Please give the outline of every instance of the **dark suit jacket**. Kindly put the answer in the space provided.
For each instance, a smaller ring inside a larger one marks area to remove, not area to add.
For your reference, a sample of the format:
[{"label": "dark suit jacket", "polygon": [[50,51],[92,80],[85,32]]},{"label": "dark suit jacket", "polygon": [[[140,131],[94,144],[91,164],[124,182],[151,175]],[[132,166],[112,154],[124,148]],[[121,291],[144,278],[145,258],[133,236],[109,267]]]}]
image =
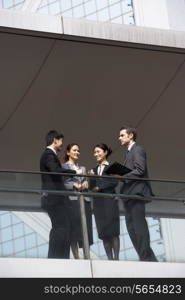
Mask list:
[{"label": "dark suit jacket", "polygon": [[[61,165],[60,161],[57,156],[51,149],[47,148],[46,148],[41,157],[40,162],[40,171],[43,172],[65,173],[77,174],[76,173],[76,171],[72,170],[68,170],[61,167]],[[63,179],[61,175],[47,174],[41,174],[42,185],[42,189],[51,190],[56,190],[60,191],[61,190],[65,190]],[[57,195],[51,194],[48,193],[47,195],[42,197],[42,207],[46,209],[51,206],[55,205],[60,204],[65,201],[66,197],[61,195]]]},{"label": "dark suit jacket", "polygon": [[[101,178],[92,179],[91,182],[90,188],[92,188],[96,186],[99,187],[100,191],[98,192],[107,193],[115,193],[115,187],[116,187],[118,182],[117,181],[115,178],[111,179],[107,178],[108,179],[104,178],[99,177]],[[108,165],[105,165],[102,175],[108,175],[105,172],[108,167]],[[98,166],[92,169],[94,170],[95,175],[98,175]]]},{"label": "dark suit jacket", "polygon": [[[123,177],[126,178],[130,178],[128,177],[137,178],[148,178],[148,173],[146,155],[145,150],[140,146],[136,144],[134,144],[131,149],[127,154],[125,162],[125,166],[132,170],[132,171],[128,173]],[[151,187],[149,181],[139,181],[127,180],[125,179],[121,192],[125,194],[132,195],[146,196],[151,196],[153,195]],[[150,201],[145,201],[148,202]]]}]

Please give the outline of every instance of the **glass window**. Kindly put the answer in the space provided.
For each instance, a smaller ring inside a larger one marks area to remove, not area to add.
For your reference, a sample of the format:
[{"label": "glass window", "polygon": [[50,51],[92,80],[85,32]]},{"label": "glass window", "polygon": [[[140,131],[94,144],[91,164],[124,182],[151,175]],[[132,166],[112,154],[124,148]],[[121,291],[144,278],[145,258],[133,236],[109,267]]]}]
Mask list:
[{"label": "glass window", "polygon": [[98,239],[98,234],[96,229],[94,227],[93,230],[93,237],[95,241]]},{"label": "glass window", "polygon": [[108,21],[110,19],[109,14],[108,8],[105,9],[98,12],[98,20],[104,22]]},{"label": "glass window", "polygon": [[80,6],[79,6],[73,9],[73,17],[79,18],[84,16],[84,9],[82,5]]},{"label": "glass window", "polygon": [[7,0],[3,2],[3,8],[8,8],[12,6],[13,4],[13,0]]},{"label": "glass window", "polygon": [[1,226],[1,228],[4,227],[12,225],[11,224],[11,215],[9,213],[5,213],[7,214],[3,214],[0,218]]},{"label": "glass window", "polygon": [[13,238],[12,231],[11,227],[8,227],[1,230],[1,238],[2,242],[10,240]]},{"label": "glass window", "polygon": [[37,234],[36,236],[37,244],[38,245],[40,245],[46,242],[44,239]]},{"label": "glass window", "polygon": [[12,7],[16,10],[18,10],[22,8],[23,3],[19,4],[14,7]]},{"label": "glass window", "polygon": [[148,217],[146,219],[149,226],[152,225],[159,224],[160,222],[160,220],[158,218]]},{"label": "glass window", "polygon": [[39,8],[38,12],[41,14],[43,14],[48,15],[49,13],[49,11],[48,6],[43,6],[45,7]]},{"label": "glass window", "polygon": [[24,258],[26,257],[26,252],[24,251],[20,251],[22,252],[16,253],[17,254],[13,256],[17,257]]},{"label": "glass window", "polygon": [[121,15],[122,14],[121,9],[120,3],[117,4],[110,7],[110,14],[111,18],[114,18]]},{"label": "glass window", "polygon": [[120,234],[120,251],[126,248],[125,247],[123,236],[124,235]]},{"label": "glass window", "polygon": [[98,240],[98,242],[94,243],[91,247],[91,251],[95,253],[96,255],[100,257],[105,255],[105,252],[102,241]]},{"label": "glass window", "polygon": [[[49,4],[53,3],[53,2],[56,2],[57,0],[47,0],[47,2]],[[59,0],[58,0],[59,1]]]},{"label": "glass window", "polygon": [[159,241],[155,241],[157,242],[151,242],[151,246],[156,256],[157,255],[161,255],[165,253],[163,252],[165,252],[163,243]]},{"label": "glass window", "polygon": [[55,15],[59,13],[60,13],[60,6],[58,2],[54,2],[56,3],[51,4],[49,7],[50,14]]},{"label": "glass window", "polygon": [[83,0],[72,0],[72,6],[74,7],[75,6],[83,3]]},{"label": "glass window", "polygon": [[166,256],[164,252],[163,254],[157,256],[158,261],[163,262],[167,261],[166,260]]},{"label": "glass window", "polygon": [[12,241],[8,241],[10,242],[3,243],[2,248],[2,255],[4,256],[8,256],[13,255],[13,245]]},{"label": "glass window", "polygon": [[68,17],[72,17],[72,10],[68,10],[64,12],[63,11],[62,16]]},{"label": "glass window", "polygon": [[109,4],[113,4],[119,1],[120,0],[109,0]]},{"label": "glass window", "polygon": [[123,1],[127,4],[125,5],[132,6],[132,0],[125,0]]},{"label": "glass window", "polygon": [[122,6],[122,12],[125,13],[129,12],[133,9],[131,5],[129,5],[128,1],[123,1],[121,2]]},{"label": "glass window", "polygon": [[39,7],[44,6],[48,4],[47,0],[42,0]]},{"label": "glass window", "polygon": [[92,15],[88,15],[86,18],[89,20],[97,21],[98,17],[97,18],[97,14],[90,14]]},{"label": "glass window", "polygon": [[123,234],[124,232],[124,230],[121,220],[120,221],[120,234]]},{"label": "glass window", "polygon": [[29,234],[34,232],[33,231],[28,225],[27,227],[24,223],[24,230],[25,234]]},{"label": "glass window", "polygon": [[126,234],[123,236],[125,248],[129,248],[134,246],[133,245],[130,238],[128,234]]},{"label": "glass window", "polygon": [[34,232],[33,234],[29,235],[28,234],[25,238],[26,242],[26,248],[31,248],[36,246],[36,236]]},{"label": "glass window", "polygon": [[96,0],[97,8],[98,10],[106,7],[107,5],[108,7],[108,0]]},{"label": "glass window", "polygon": [[159,229],[159,227],[157,226],[151,226],[153,227],[149,227],[150,237],[151,240],[157,240],[161,239],[161,235]]},{"label": "glass window", "polygon": [[110,22],[118,24],[123,24],[123,20],[121,15],[120,17],[112,19],[112,21]]},{"label": "glass window", "polygon": [[120,261],[121,260],[125,260],[125,251],[123,250],[121,252],[120,250],[119,256]]},{"label": "glass window", "polygon": [[21,3],[22,1],[22,3],[26,1],[24,0],[14,0],[14,4]]},{"label": "glass window", "polygon": [[17,224],[13,226],[13,234],[14,238],[16,238],[20,236],[23,236],[24,234],[23,228],[23,224],[21,223],[19,224]]},{"label": "glass window", "polygon": [[34,248],[26,250],[26,257],[34,258],[38,257],[38,252],[36,248]]},{"label": "glass window", "polygon": [[24,238],[17,238],[19,239],[15,239],[14,242],[14,246],[15,252],[23,251],[25,249]]},{"label": "glass window", "polygon": [[48,244],[46,244],[41,246],[40,246],[36,249],[38,249],[38,257],[43,258],[44,258],[48,256]]},{"label": "glass window", "polygon": [[62,11],[72,8],[71,7],[71,1],[69,0],[63,0],[61,1]]},{"label": "glass window", "polygon": [[127,231],[125,220],[125,218],[126,217],[122,216],[120,218],[120,224],[124,233],[128,232]]},{"label": "glass window", "polygon": [[0,211],[0,215],[5,214],[7,212],[5,211]]},{"label": "glass window", "polygon": [[107,260],[107,256],[105,255],[104,255],[100,257],[102,260]]},{"label": "glass window", "polygon": [[138,260],[138,256],[134,248],[130,249],[125,251],[125,255],[127,260]]},{"label": "glass window", "polygon": [[16,224],[21,222],[19,218],[13,214],[11,214],[11,220],[12,224]]},{"label": "glass window", "polygon": [[101,256],[105,255],[105,250],[102,242],[100,242],[99,245],[99,255]]},{"label": "glass window", "polygon": [[123,20],[124,18],[124,24],[134,24],[135,22],[134,21],[134,17],[133,12],[131,12],[129,13],[124,15]]},{"label": "glass window", "polygon": [[95,0],[91,0],[93,1],[90,1],[86,3],[85,4],[85,13],[86,15],[91,14],[96,12],[96,7]]}]

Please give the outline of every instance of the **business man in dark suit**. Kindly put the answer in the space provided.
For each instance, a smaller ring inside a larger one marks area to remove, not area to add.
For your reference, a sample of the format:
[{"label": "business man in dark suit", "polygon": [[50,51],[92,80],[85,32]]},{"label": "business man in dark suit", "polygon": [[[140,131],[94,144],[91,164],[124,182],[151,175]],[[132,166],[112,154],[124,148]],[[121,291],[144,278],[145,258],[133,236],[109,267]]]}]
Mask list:
[{"label": "business man in dark suit", "polygon": [[[137,135],[136,129],[128,126],[124,126],[120,129],[119,140],[121,145],[126,147],[127,151],[124,163],[125,166],[132,170],[124,176],[124,181],[121,193],[128,195],[151,196],[152,194],[150,183],[147,181],[127,180],[130,178],[148,178],[147,162],[145,150],[140,146],[135,143]],[[127,229],[128,232],[134,247],[138,254],[140,260],[143,261],[157,261],[157,260],[150,246],[150,239],[148,227],[145,217],[145,204],[150,201],[136,200],[129,197],[123,201],[125,209],[125,217]]]},{"label": "business man in dark suit", "polygon": [[[49,237],[49,243],[48,258],[69,258],[70,254],[70,225],[69,206],[69,202],[68,197],[61,195],[54,194],[47,192],[49,193],[44,193],[42,200],[42,207],[47,211],[50,218],[52,226]],[[61,149],[63,141],[64,135],[54,130],[52,130],[47,133],[46,138],[46,148],[43,153],[40,159],[40,172],[46,172],[49,174],[41,174],[42,186],[42,190],[53,190],[60,191],[65,189],[62,176],[58,175],[50,174],[47,172],[61,173],[82,174],[81,170],[76,171],[72,170],[68,170],[61,167],[61,164],[57,154]]]}]

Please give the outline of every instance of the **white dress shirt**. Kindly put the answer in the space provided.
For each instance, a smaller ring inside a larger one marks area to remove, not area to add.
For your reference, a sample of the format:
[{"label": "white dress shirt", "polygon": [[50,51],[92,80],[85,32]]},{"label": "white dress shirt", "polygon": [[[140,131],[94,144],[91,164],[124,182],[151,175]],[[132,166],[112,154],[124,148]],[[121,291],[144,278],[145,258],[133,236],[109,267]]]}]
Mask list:
[{"label": "white dress shirt", "polygon": [[45,147],[51,150],[57,155],[57,154],[56,150],[52,147],[50,146]]},{"label": "white dress shirt", "polygon": [[127,151],[130,151],[132,147],[135,143],[134,141],[133,143],[129,145]]},{"label": "white dress shirt", "polygon": [[99,165],[97,170],[97,174],[101,176],[103,172],[106,165],[109,165],[109,162],[107,161],[104,163]]}]

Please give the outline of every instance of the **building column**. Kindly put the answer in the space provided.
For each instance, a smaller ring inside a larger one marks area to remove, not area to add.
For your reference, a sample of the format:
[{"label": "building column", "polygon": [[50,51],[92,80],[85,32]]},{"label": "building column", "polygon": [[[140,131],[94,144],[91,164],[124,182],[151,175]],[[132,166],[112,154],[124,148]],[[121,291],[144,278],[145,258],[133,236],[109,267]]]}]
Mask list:
[{"label": "building column", "polygon": [[185,221],[182,219],[166,219],[162,218],[161,221],[162,236],[163,236],[165,250],[166,256],[166,261],[169,262],[185,262],[185,253],[184,248],[185,250],[185,244],[184,231]]}]

